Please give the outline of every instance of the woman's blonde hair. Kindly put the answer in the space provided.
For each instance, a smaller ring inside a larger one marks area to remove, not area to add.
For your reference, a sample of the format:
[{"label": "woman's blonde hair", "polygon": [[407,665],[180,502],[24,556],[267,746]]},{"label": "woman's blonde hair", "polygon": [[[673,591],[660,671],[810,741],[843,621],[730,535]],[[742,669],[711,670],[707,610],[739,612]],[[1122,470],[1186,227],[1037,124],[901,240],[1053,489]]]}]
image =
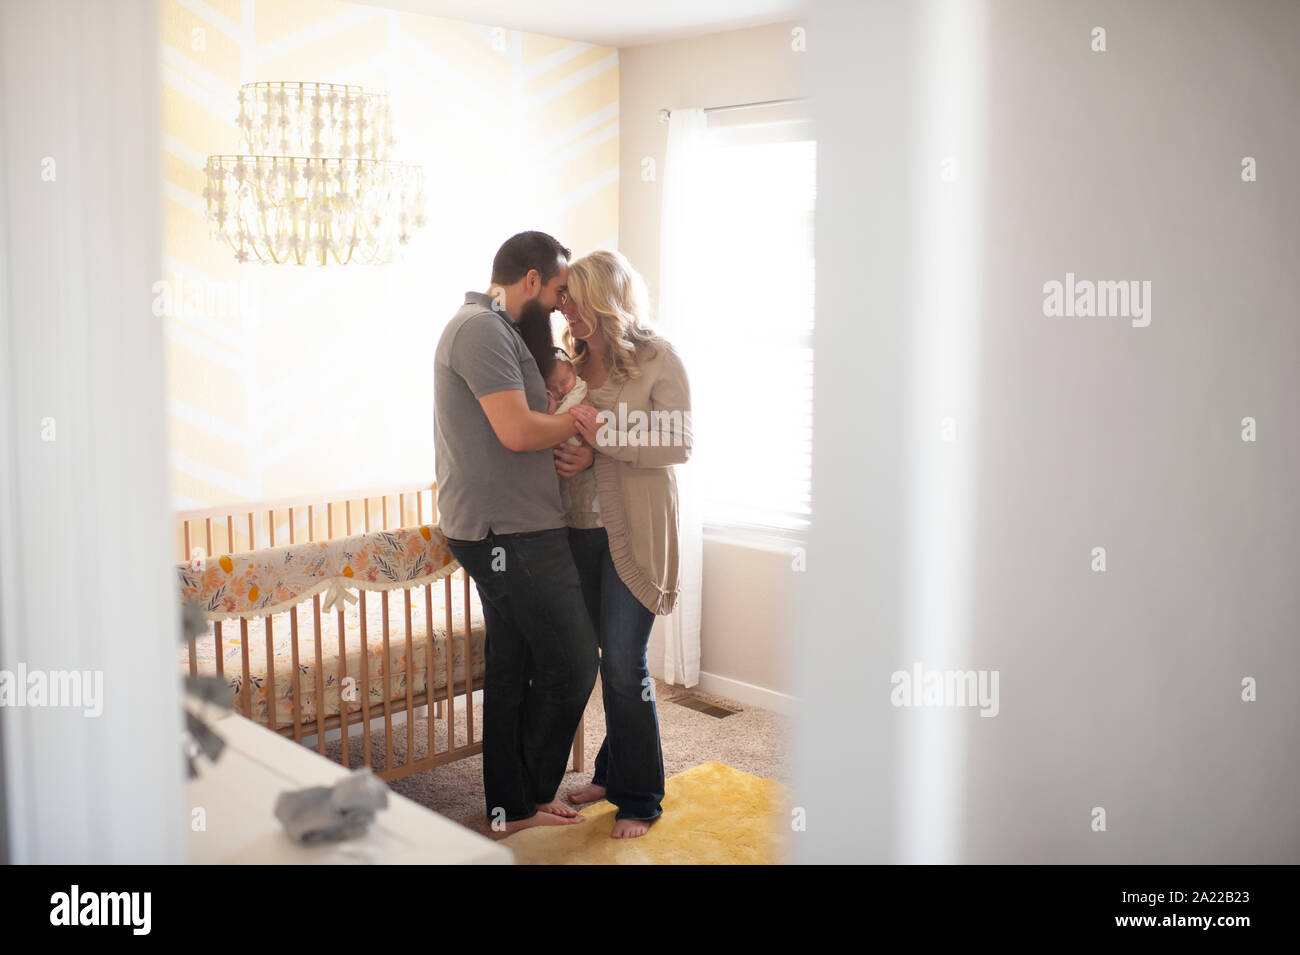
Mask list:
[{"label": "woman's blonde hair", "polygon": [[[639,378],[641,373],[637,363],[637,351],[657,337],[649,322],[649,297],[645,281],[620,252],[608,250],[596,250],[572,262],[569,267],[567,286],[582,319],[595,325],[595,332],[604,339],[610,378],[616,381]],[[575,338],[566,324],[564,335],[565,347],[573,357],[574,368],[581,373],[590,355],[586,342]]]}]

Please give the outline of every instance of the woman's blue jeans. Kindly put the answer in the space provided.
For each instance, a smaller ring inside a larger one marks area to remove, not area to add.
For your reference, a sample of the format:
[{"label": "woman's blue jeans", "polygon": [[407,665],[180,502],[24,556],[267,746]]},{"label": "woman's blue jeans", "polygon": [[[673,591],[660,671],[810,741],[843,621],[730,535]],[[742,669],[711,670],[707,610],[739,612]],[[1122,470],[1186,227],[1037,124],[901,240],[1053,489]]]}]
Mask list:
[{"label": "woman's blue jeans", "polygon": [[610,554],[606,529],[570,529],[570,541],[587,607],[598,635],[601,653],[600,670],[607,733],[596,757],[592,784],[605,787],[607,799],[617,807],[616,819],[652,820],[661,815],[664,790],[664,769],[652,680],[646,662],[647,646],[654,618],[619,578]]}]

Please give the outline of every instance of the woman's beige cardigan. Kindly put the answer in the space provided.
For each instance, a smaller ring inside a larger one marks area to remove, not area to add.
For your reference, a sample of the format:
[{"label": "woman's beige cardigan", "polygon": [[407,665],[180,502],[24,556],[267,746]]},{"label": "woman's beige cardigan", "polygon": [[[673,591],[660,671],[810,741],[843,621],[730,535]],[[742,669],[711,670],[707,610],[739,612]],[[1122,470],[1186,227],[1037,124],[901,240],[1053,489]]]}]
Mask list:
[{"label": "woman's beige cardigan", "polygon": [[[607,531],[612,562],[621,580],[642,605],[660,616],[671,612],[678,596],[679,574],[678,530],[679,523],[677,486],[673,466],[689,460],[692,443],[689,384],[680,356],[666,340],[656,337],[639,348],[636,361],[641,377],[618,382],[610,380],[587,395],[598,410],[613,413],[601,423],[593,466],[568,480],[572,507],[567,517],[571,527],[591,527],[597,525],[591,499],[598,494],[600,521]],[[651,418],[647,430],[638,430],[635,412],[660,413],[659,419]]]}]

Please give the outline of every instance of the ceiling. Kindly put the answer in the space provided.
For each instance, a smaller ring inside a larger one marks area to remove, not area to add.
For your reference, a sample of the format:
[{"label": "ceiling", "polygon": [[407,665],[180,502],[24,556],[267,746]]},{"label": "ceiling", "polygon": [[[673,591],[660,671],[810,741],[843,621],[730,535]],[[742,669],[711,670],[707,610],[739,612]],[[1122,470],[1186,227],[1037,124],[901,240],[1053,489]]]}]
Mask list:
[{"label": "ceiling", "polygon": [[805,8],[802,0],[598,0],[362,0],[369,5],[419,13],[623,48],[797,19]]}]

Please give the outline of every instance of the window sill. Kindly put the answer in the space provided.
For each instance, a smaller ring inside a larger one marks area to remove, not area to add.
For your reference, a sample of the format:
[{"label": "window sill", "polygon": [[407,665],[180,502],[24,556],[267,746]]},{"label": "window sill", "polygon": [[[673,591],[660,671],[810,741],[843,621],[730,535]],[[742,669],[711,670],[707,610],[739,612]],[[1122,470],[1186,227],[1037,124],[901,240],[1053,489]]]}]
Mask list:
[{"label": "window sill", "polygon": [[705,541],[780,553],[788,556],[797,548],[805,548],[807,544],[807,532],[802,530],[729,523],[720,523],[705,521],[703,528],[703,537]]}]

